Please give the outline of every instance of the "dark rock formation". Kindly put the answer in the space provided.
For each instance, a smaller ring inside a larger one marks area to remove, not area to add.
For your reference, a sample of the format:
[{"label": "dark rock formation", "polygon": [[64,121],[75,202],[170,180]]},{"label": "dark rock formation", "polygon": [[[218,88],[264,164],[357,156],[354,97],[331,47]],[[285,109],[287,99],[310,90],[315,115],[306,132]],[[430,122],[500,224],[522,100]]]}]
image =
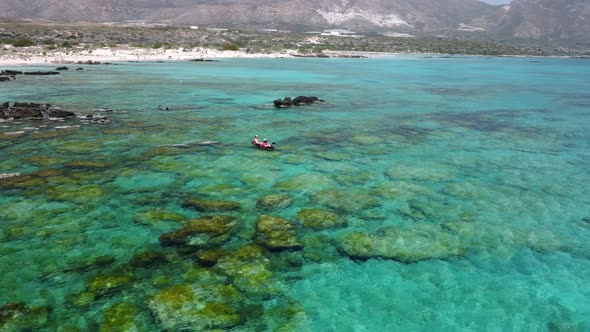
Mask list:
[{"label": "dark rock formation", "polygon": [[43,119],[44,117],[43,112],[43,108],[32,107],[28,108],[24,107],[14,107],[5,112],[7,118],[22,119]]},{"label": "dark rock formation", "polygon": [[326,102],[314,96],[299,96],[292,100],[293,105],[297,105],[296,106],[304,104],[321,103]]},{"label": "dark rock formation", "polygon": [[24,73],[22,71],[10,70],[2,70],[0,73],[0,75],[20,75]]},{"label": "dark rock formation", "polygon": [[80,67],[75,70],[79,71],[83,71],[84,69]]},{"label": "dark rock formation", "polygon": [[86,61],[79,61],[75,63],[78,64],[95,65],[101,65],[99,64],[107,65],[111,65],[113,64],[109,62],[105,62],[103,63],[99,61],[88,60]]},{"label": "dark rock formation", "polygon": [[278,108],[287,108],[292,106],[292,102],[291,97],[286,97],[282,100],[279,98],[273,101],[274,106]]},{"label": "dark rock formation", "polygon": [[66,66],[64,66],[56,68],[57,71],[69,70],[70,69]]},{"label": "dark rock formation", "polygon": [[167,263],[168,259],[164,253],[156,252],[144,252],[139,254],[138,254],[133,257],[130,262],[131,266],[138,268],[148,268],[153,266],[162,264]]},{"label": "dark rock formation", "polygon": [[69,118],[76,117],[75,113],[67,111],[65,111],[57,109],[49,109],[48,114],[49,117],[56,118]]},{"label": "dark rock formation", "polygon": [[273,101],[274,106],[278,108],[288,108],[294,105],[295,106],[305,105],[309,104],[318,103],[324,103],[325,101],[314,96],[299,96],[291,100],[291,97],[286,97],[283,99],[279,98]]},{"label": "dark rock formation", "polygon": [[0,105],[0,106],[0,118],[5,119],[27,119],[40,120],[46,118],[71,118],[77,116],[72,112],[64,111],[53,107],[49,104],[29,103],[25,102],[23,103],[15,102],[11,107],[8,101]]},{"label": "dark rock formation", "polygon": [[61,74],[57,71],[35,71],[33,72],[25,72],[22,74],[27,75],[52,75]]},{"label": "dark rock formation", "polygon": [[326,54],[322,53],[319,53],[315,54],[293,54],[294,57],[307,58],[329,58],[330,56]]},{"label": "dark rock formation", "polygon": [[102,63],[98,61],[88,60],[86,61],[78,61],[77,64],[82,64],[95,65],[100,64]]},{"label": "dark rock formation", "polygon": [[10,81],[10,77],[0,76],[0,82],[6,81]]},{"label": "dark rock formation", "polygon": [[192,59],[188,61],[197,62],[219,62],[219,60],[206,59],[200,58],[195,58],[197,59]]},{"label": "dark rock formation", "polygon": [[49,104],[30,103],[26,102],[21,103],[17,102],[15,102],[13,106],[14,107],[30,108],[33,107],[41,107],[45,105],[48,107],[52,106]]}]

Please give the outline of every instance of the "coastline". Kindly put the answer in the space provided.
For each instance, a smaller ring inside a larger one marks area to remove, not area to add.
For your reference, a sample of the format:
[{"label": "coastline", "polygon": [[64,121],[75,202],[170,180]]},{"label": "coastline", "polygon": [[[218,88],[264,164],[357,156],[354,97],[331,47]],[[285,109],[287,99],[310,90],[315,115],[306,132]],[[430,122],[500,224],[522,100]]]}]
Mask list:
[{"label": "coastline", "polygon": [[[226,58],[285,58],[306,57],[345,58],[374,58],[408,56],[459,57],[463,56],[478,57],[491,57],[487,55],[448,54],[440,53],[411,53],[343,51],[325,51],[320,54],[302,54],[294,50],[285,50],[281,52],[265,53],[254,53],[243,51],[225,51],[213,49],[201,48],[188,49],[183,48],[171,49],[133,48],[135,47],[122,46],[114,48],[106,47],[91,49],[73,49],[68,51],[60,50],[47,51],[41,47],[30,47],[18,48],[5,45],[0,51],[0,66],[55,65],[92,64],[115,62],[171,61],[206,60],[212,60]],[[494,55],[498,57],[565,58],[574,58],[576,57],[556,56],[510,55]]]},{"label": "coastline", "polygon": [[112,48],[106,47],[89,50],[77,50],[65,51],[61,50],[47,51],[42,48],[38,47],[17,48],[11,47],[0,51],[0,65],[9,66],[39,65],[50,64],[62,65],[63,64],[86,64],[93,62],[148,61],[171,61],[201,59],[238,58],[276,58],[293,57],[294,51],[288,51],[273,53],[252,53],[241,51],[222,51],[218,50],[197,48],[188,50],[183,48],[173,49],[157,49],[122,47]]}]

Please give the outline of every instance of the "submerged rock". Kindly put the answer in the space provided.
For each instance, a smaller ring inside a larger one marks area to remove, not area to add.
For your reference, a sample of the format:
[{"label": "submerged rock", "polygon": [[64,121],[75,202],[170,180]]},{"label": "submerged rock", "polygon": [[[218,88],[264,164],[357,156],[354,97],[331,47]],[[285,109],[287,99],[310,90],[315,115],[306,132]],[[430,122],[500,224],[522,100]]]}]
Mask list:
[{"label": "submerged rock", "polygon": [[92,303],[93,303],[97,296],[93,293],[91,292],[85,291],[77,294],[73,294],[67,297],[68,302],[78,307],[84,307]]},{"label": "submerged rock", "polygon": [[93,201],[101,197],[105,194],[103,190],[100,186],[96,185],[87,185],[85,186],[61,186],[52,188],[47,191],[47,196],[50,200],[65,201],[71,201],[85,203]]},{"label": "submerged rock", "polygon": [[287,220],[277,217],[266,215],[261,215],[256,222],[256,236],[255,240],[272,251],[291,250],[301,249],[303,247],[302,243],[298,240],[294,227]]},{"label": "submerged rock", "polygon": [[47,183],[46,179],[42,178],[32,175],[22,175],[18,174],[20,175],[16,175],[3,178],[0,181],[0,188],[7,189],[27,189],[41,187]]},{"label": "submerged rock", "polygon": [[465,255],[466,245],[459,237],[443,230],[440,226],[432,224],[415,224],[398,228],[390,227],[367,233],[361,232],[354,232],[343,235],[338,238],[340,250],[352,258],[366,260],[372,258],[383,258],[396,260],[405,263],[412,263],[423,260],[432,259],[445,259]]},{"label": "submerged rock", "polygon": [[264,210],[281,209],[285,208],[291,205],[293,201],[289,195],[283,194],[270,194],[272,195],[267,195],[258,200],[256,204],[256,208]]},{"label": "submerged rock", "polygon": [[83,271],[92,269],[97,268],[103,268],[115,262],[117,260],[112,256],[105,255],[91,258],[84,258],[83,260],[71,263],[63,270],[67,272],[74,271]]},{"label": "submerged rock", "polygon": [[326,187],[330,187],[335,185],[335,181],[328,176],[318,173],[303,173],[290,178],[284,181],[279,182],[275,184],[275,188],[279,190],[294,191],[310,190],[315,187],[319,188]]},{"label": "submerged rock", "polygon": [[327,188],[311,194],[311,201],[317,204],[326,206],[332,209],[349,213],[357,211],[361,211],[380,206],[380,202],[370,191],[363,189],[362,190],[349,188],[348,190],[341,190],[333,188]]},{"label": "submerged rock", "polygon": [[240,203],[228,201],[218,201],[206,200],[194,198],[190,198],[185,200],[182,207],[189,208],[193,208],[200,212],[212,212],[233,211],[238,209],[241,207]]},{"label": "submerged rock", "polygon": [[304,244],[304,248],[303,255],[305,258],[316,262],[320,262],[337,258],[339,255],[336,247],[334,244],[332,239],[326,236],[322,235],[315,235],[311,236],[308,236],[303,239]]},{"label": "submerged rock", "polygon": [[0,331],[28,331],[39,330],[45,327],[48,321],[49,313],[49,307],[31,307],[24,304],[24,303],[19,302],[17,303],[10,303],[0,306]]},{"label": "submerged rock", "polygon": [[233,284],[239,289],[247,294],[249,298],[256,298],[267,299],[279,293],[279,286],[273,278],[273,274],[270,268],[270,262],[264,255],[261,247],[254,245],[249,245],[230,252],[225,256],[219,259],[214,269],[225,275],[230,276],[233,280]]},{"label": "submerged rock", "polygon": [[121,332],[140,331],[145,329],[145,326],[141,326],[142,318],[138,317],[139,309],[132,304],[126,302],[122,302],[111,306],[105,310],[101,326],[99,332]]},{"label": "submerged rock", "polygon": [[476,250],[482,250],[496,254],[508,254],[513,251],[520,250],[523,246],[535,251],[545,253],[559,251],[579,254],[579,243],[569,235],[560,233],[555,230],[543,229],[529,226],[521,228],[516,226],[512,227],[506,227],[505,225],[481,222],[447,222],[443,224],[443,228],[461,237],[472,248]]},{"label": "submerged rock", "polygon": [[176,223],[181,222],[187,219],[186,217],[180,214],[172,212],[164,211],[158,208],[153,208],[146,211],[135,214],[134,219],[135,223],[148,224],[153,224],[161,222],[174,222]]},{"label": "submerged rock", "polygon": [[204,250],[196,253],[196,257],[200,264],[204,266],[211,266],[215,265],[218,261],[220,259],[223,257],[227,256],[229,252],[227,250],[223,249],[215,248],[216,249]]},{"label": "submerged rock", "polygon": [[148,304],[153,313],[160,328],[169,331],[200,331],[220,329],[229,329],[241,323],[245,319],[240,314],[244,308],[244,297],[234,286],[219,284],[215,285],[179,284],[162,290],[149,300]]},{"label": "submerged rock", "polygon": [[168,257],[164,253],[158,252],[144,252],[133,256],[130,262],[131,266],[135,267],[146,268],[166,263],[168,261]]},{"label": "submerged rock", "polygon": [[385,176],[392,180],[416,180],[423,181],[440,182],[450,180],[453,176],[453,175],[449,168],[441,165],[431,165],[405,164],[399,163],[385,171]]},{"label": "submerged rock", "polygon": [[384,143],[384,139],[378,136],[364,134],[360,134],[352,137],[352,142],[356,144],[363,145],[373,145],[380,144]]},{"label": "submerged rock", "polygon": [[314,229],[325,229],[338,227],[345,226],[347,222],[344,218],[339,217],[339,216],[332,212],[327,211],[318,209],[302,209],[297,213],[295,218],[304,226]]},{"label": "submerged rock", "polygon": [[229,239],[236,226],[235,218],[230,216],[221,216],[207,216],[197,219],[193,219],[186,222],[181,229],[172,232],[161,234],[159,238],[161,245],[166,246],[189,246],[197,248],[208,248],[221,245]]},{"label": "submerged rock", "polygon": [[53,138],[70,135],[74,133],[74,132],[80,128],[66,128],[57,130],[43,131],[37,131],[32,133],[30,137],[33,139],[46,139]]},{"label": "submerged rock", "polygon": [[90,279],[87,284],[87,289],[90,293],[102,295],[124,286],[130,284],[134,279],[131,274],[124,274],[120,275],[109,275],[97,276]]},{"label": "submerged rock", "polygon": [[112,167],[115,163],[98,161],[88,160],[74,160],[76,161],[71,161],[65,164],[64,167],[71,168],[93,169],[97,169],[106,168]]}]

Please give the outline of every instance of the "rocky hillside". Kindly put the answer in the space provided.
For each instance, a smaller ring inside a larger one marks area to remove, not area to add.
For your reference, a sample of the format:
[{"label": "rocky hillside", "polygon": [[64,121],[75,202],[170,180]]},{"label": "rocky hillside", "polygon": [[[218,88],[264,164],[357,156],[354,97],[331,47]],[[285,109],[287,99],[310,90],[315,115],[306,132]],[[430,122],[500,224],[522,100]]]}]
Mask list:
[{"label": "rocky hillside", "polygon": [[505,15],[497,23],[494,32],[501,35],[523,38],[544,39],[563,39],[582,42],[590,45],[590,1],[584,0],[564,0],[560,1],[552,0],[514,0],[507,8]]},{"label": "rocky hillside", "polygon": [[419,31],[436,31],[455,30],[459,24],[490,13],[495,7],[476,0],[288,0],[120,0],[1,0],[0,11],[4,16],[11,17],[64,21],[117,22],[128,20],[145,20],[153,22],[185,23],[199,25],[246,26],[273,28],[291,28],[295,27],[310,28],[349,28],[365,30],[401,29]]}]

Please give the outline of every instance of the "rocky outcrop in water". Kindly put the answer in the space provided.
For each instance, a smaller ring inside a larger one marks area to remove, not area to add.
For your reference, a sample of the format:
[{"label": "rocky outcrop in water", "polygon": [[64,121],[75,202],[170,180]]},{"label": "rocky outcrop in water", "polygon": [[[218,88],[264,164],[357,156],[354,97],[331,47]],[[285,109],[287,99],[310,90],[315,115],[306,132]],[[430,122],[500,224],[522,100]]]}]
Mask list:
[{"label": "rocky outcrop in water", "polygon": [[0,70],[0,75],[10,75],[8,76],[20,75],[24,73],[22,71],[10,70],[2,70],[1,72]]},{"label": "rocky outcrop in water", "polygon": [[72,112],[66,111],[53,107],[49,104],[31,103],[26,102],[22,103],[16,102],[11,106],[9,102],[6,102],[0,105],[0,119],[24,119],[41,120],[47,118],[57,118],[61,119],[70,118],[75,118],[76,114]]},{"label": "rocky outcrop in water", "polygon": [[106,62],[102,63],[104,62],[89,60],[85,61],[81,60],[81,61],[76,62],[76,64],[96,65],[100,65],[101,64],[106,65],[110,65],[113,63]]},{"label": "rocky outcrop in water", "polygon": [[4,82],[12,80],[15,80],[17,75],[53,75],[60,74],[60,72],[58,71],[37,71],[25,72],[13,70],[4,70],[0,71],[0,82]]},{"label": "rocky outcrop in water", "polygon": [[219,60],[206,59],[200,58],[195,58],[197,59],[192,59],[188,61],[197,62],[219,62]]},{"label": "rocky outcrop in water", "polygon": [[24,75],[39,75],[43,76],[48,75],[54,75],[61,74],[57,71],[34,71],[32,72],[23,72]]},{"label": "rocky outcrop in water", "polygon": [[274,106],[278,108],[288,108],[294,106],[306,105],[310,104],[319,103],[323,103],[326,101],[314,96],[298,96],[293,99],[287,96],[283,99],[279,98],[273,101]]}]

